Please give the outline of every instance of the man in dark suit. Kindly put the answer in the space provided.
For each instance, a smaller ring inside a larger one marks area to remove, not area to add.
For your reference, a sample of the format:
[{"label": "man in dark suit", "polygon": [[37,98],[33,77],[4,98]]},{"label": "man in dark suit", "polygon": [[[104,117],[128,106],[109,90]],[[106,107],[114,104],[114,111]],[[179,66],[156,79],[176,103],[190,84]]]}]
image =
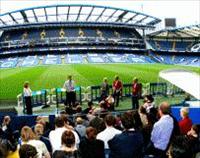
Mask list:
[{"label": "man in dark suit", "polygon": [[108,142],[109,147],[111,151],[110,152],[110,158],[141,158],[142,156],[143,141],[143,137],[141,133],[135,129],[137,129],[137,127],[135,127],[134,113],[132,112],[125,112],[122,117],[121,122],[122,120],[122,124],[125,129],[121,134],[117,135],[112,139],[109,141]]}]

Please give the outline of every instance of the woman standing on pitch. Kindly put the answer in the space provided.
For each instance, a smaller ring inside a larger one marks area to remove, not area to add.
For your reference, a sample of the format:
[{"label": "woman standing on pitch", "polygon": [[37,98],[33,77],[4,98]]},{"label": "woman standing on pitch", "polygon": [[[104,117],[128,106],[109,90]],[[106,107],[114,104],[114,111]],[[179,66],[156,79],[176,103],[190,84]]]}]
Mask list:
[{"label": "woman standing on pitch", "polygon": [[27,80],[24,84],[24,87],[23,92],[26,108],[26,112],[28,115],[32,115],[32,105],[31,100],[32,92],[30,88],[29,83]]},{"label": "woman standing on pitch", "polygon": [[101,94],[100,101],[101,101],[107,98],[109,94],[109,86],[108,81],[106,77],[104,77],[103,82],[101,86]]}]

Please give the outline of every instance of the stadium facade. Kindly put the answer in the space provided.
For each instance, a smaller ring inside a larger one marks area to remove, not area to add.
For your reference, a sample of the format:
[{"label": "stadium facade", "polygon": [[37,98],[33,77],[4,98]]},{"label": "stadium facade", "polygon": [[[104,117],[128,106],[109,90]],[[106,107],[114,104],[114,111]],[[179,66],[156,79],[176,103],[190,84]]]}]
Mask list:
[{"label": "stadium facade", "polygon": [[54,5],[50,6],[44,6],[24,9],[6,13],[0,15],[0,68],[6,68],[30,66],[56,64],[87,63],[154,63],[177,64],[200,66],[199,54],[200,50],[200,25],[189,26],[180,28],[163,30],[145,35],[146,30],[152,30],[162,21],[158,18],[142,13],[124,9],[111,7],[90,5]]}]

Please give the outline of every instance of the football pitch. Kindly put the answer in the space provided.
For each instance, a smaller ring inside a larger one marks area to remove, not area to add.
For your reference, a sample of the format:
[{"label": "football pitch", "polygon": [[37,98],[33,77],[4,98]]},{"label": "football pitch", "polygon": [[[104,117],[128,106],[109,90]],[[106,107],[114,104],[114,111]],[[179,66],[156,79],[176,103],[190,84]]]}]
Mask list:
[{"label": "football pitch", "polygon": [[133,78],[134,77],[138,77],[139,81],[142,83],[157,82],[159,78],[158,75],[161,70],[176,68],[191,70],[200,74],[200,68],[194,67],[172,65],[154,64],[73,64],[69,65],[53,65],[32,67],[28,67],[24,68],[20,67],[9,69],[0,69],[0,101],[11,100],[16,101],[16,96],[23,91],[23,85],[24,81],[30,81],[30,86],[33,91],[44,89],[50,89],[63,86],[64,82],[69,74],[73,75],[73,79],[75,80],[77,86],[83,86],[85,87],[95,85],[100,85],[104,77],[108,77],[109,84],[112,84],[115,75],[119,75],[119,76],[123,83],[131,83]]}]

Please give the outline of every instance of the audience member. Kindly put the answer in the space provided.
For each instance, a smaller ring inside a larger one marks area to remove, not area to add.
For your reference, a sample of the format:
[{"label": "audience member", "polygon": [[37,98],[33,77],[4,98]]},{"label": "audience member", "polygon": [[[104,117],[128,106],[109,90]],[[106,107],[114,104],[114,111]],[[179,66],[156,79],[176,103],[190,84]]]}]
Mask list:
[{"label": "audience member", "polygon": [[121,131],[116,129],[113,127],[115,124],[115,120],[114,116],[113,116],[110,114],[109,114],[105,116],[104,120],[106,128],[106,129],[99,133],[98,132],[97,139],[98,139],[103,141],[104,143],[104,145],[105,149],[109,149],[108,142],[110,140],[116,135],[121,133]]},{"label": "audience member", "polygon": [[190,142],[188,138],[184,136],[178,136],[174,138],[171,145],[170,149],[170,153],[169,158],[191,158],[193,157],[192,148]]},{"label": "audience member", "polygon": [[146,95],[144,98],[144,103],[143,107],[145,108],[147,113],[150,113],[151,109],[155,107],[154,99],[152,95]]},{"label": "audience member", "polygon": [[75,129],[78,133],[81,138],[85,136],[86,134],[86,128],[83,124],[83,119],[80,117],[79,116],[76,120],[76,124]]},{"label": "audience member", "polygon": [[38,124],[35,125],[34,130],[35,133],[38,140],[40,140],[46,145],[47,149],[51,155],[52,151],[52,147],[50,141],[48,137],[43,136],[44,132],[44,126],[43,125],[38,123]]},{"label": "audience member", "polygon": [[153,129],[151,133],[151,140],[152,144],[151,148],[149,148],[151,154],[152,154],[158,157],[159,158],[166,158],[166,152],[171,138],[174,126],[173,118],[169,115],[170,111],[170,107],[168,103],[167,102],[163,102],[159,107],[159,113],[160,117],[159,121],[158,121],[154,124]]},{"label": "audience member", "polygon": [[96,129],[97,130],[97,134],[104,130],[106,128],[104,123],[103,119],[102,119],[97,116],[96,116],[90,121],[89,126],[90,126]]},{"label": "audience member", "polygon": [[21,135],[22,145],[24,144],[28,144],[34,146],[36,149],[38,153],[38,158],[44,158],[42,157],[49,158],[50,158],[50,155],[47,149],[45,144],[41,141],[36,139],[36,137],[31,128],[27,126],[24,126],[21,131]]},{"label": "audience member", "polygon": [[85,138],[81,140],[79,148],[80,149],[81,157],[84,158],[103,158],[105,157],[104,150],[104,145],[103,141],[99,140],[96,139],[96,135],[97,133],[96,129],[92,127],[88,127],[86,130],[86,136]]},{"label": "audience member", "polygon": [[187,134],[187,132],[191,129],[192,125],[192,121],[189,117],[188,115],[189,113],[189,108],[185,107],[182,107],[180,110],[180,115],[182,119],[183,120],[179,121],[179,125],[181,134],[185,134],[183,135]]},{"label": "audience member", "polygon": [[75,142],[75,137],[72,131],[68,130],[69,131],[66,131],[62,133],[61,142],[62,145],[60,149],[55,151],[53,154],[53,158],[79,158],[80,156],[80,155],[76,147]]},{"label": "audience member", "polygon": [[75,143],[77,148],[78,146],[80,141],[79,138],[78,134],[75,132],[72,126],[69,126],[67,116],[65,115],[60,116],[56,117],[55,122],[55,130],[52,130],[49,135],[49,137],[53,150],[53,151],[58,150],[60,149],[61,145],[61,137],[63,132],[66,131],[71,130],[75,136]]},{"label": "audience member", "polygon": [[84,110],[83,111],[84,114],[92,113],[93,111],[93,105],[94,105],[92,101],[89,101],[88,104],[88,108],[87,108]]},{"label": "audience member", "polygon": [[21,146],[19,150],[19,154],[20,158],[38,158],[39,156],[38,155],[38,151],[37,153],[36,147],[33,146],[28,144],[25,144],[21,145]]},{"label": "audience member", "polygon": [[114,136],[114,138],[109,141],[108,140],[108,144],[110,149],[110,158],[140,158],[142,157],[143,145],[143,138],[142,134],[138,131],[136,129],[138,128],[135,126],[135,122],[134,117],[132,112],[126,112],[122,115],[121,122],[122,120],[122,124],[125,130],[120,134]]}]

